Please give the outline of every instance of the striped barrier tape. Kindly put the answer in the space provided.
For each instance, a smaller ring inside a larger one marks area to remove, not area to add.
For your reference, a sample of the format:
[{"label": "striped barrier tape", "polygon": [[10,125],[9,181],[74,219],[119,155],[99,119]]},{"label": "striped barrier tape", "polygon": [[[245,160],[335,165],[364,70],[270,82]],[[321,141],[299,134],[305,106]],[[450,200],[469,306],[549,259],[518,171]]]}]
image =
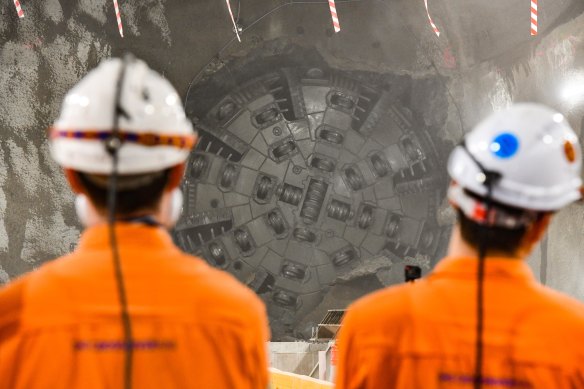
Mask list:
[{"label": "striped barrier tape", "polygon": [[533,36],[537,35],[538,31],[538,17],[537,0],[531,0],[531,36]]},{"label": "striped barrier tape", "polygon": [[438,37],[440,36],[440,32],[436,25],[434,23],[429,13],[428,4],[428,0],[424,0],[426,10],[429,21],[430,24],[434,32]]},{"label": "striped barrier tape", "polygon": [[340,30],[340,25],[336,9],[336,5],[334,0],[328,0],[333,25],[335,33],[338,33]]},{"label": "striped barrier tape", "polygon": [[23,18],[24,17],[24,13],[21,7],[19,0],[14,0],[14,4],[16,8],[17,13],[19,18]]},{"label": "striped barrier tape", "polygon": [[116,17],[119,31],[120,35],[122,38],[124,37],[123,32],[123,28],[122,24],[121,15],[119,8],[118,2],[117,0],[113,0]]},{"label": "striped barrier tape", "polygon": [[233,24],[235,33],[239,42],[241,42],[241,39],[239,34],[239,30],[234,17],[230,4],[230,0],[226,0],[227,5],[230,16]]}]

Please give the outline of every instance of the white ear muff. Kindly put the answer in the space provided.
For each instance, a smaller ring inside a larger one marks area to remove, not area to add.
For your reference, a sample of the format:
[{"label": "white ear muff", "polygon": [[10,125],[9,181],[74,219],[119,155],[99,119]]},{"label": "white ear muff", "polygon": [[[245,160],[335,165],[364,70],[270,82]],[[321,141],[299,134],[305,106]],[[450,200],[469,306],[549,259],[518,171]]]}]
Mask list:
[{"label": "white ear muff", "polygon": [[75,209],[79,220],[81,224],[85,227],[87,227],[89,223],[89,217],[90,212],[89,209],[89,201],[86,195],[80,194],[75,197]]},{"label": "white ear muff", "polygon": [[169,219],[168,223],[170,228],[175,225],[179,219],[182,212],[183,202],[183,196],[182,192],[179,188],[175,188],[171,193],[170,206]]}]

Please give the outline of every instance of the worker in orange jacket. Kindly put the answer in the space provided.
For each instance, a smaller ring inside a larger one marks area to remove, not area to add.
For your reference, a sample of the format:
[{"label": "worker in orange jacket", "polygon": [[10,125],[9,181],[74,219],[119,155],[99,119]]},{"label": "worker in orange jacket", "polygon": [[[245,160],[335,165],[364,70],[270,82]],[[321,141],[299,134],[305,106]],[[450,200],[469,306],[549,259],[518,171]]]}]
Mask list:
[{"label": "worker in orange jacket", "polygon": [[178,187],[189,152],[197,138],[181,106],[180,99],[170,83],[139,60],[128,58],[105,61],[78,83],[66,96],[60,116],[50,132],[52,156],[64,169],[67,178],[77,196],[77,213],[86,228],[74,253],[44,264],[41,268],[12,282],[0,291],[0,388],[20,389],[97,388],[264,388],[268,385],[266,349],[269,333],[264,306],[255,294],[228,274],[210,267],[201,259],[184,254],[175,246],[166,230],[176,222],[183,201]]},{"label": "worker in orange jacket", "polygon": [[448,193],[449,200],[459,215],[453,231],[448,254],[427,277],[417,281],[384,289],[357,301],[349,309],[340,332],[337,389],[421,388],[584,388],[584,304],[539,284],[524,261],[546,231],[552,213],[580,198],[581,149],[576,136],[562,115],[540,105],[518,104],[507,110],[495,113],[477,126],[451,154],[447,170],[453,180]]}]

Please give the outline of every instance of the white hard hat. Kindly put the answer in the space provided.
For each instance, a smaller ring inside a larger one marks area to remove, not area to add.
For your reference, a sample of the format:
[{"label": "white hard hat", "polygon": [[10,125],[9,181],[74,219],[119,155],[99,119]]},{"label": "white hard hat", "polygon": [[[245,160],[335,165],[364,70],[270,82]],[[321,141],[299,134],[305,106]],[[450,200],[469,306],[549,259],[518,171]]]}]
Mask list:
[{"label": "white hard hat", "polygon": [[[178,95],[169,82],[138,59],[123,60],[116,58],[104,61],[87,75],[69,91],[65,98],[60,115],[50,132],[52,157],[63,167],[87,173],[108,174],[112,173],[112,159],[104,147],[104,141],[111,137],[116,115],[118,115],[118,135],[123,143],[118,155],[118,174],[138,174],[158,171],[177,165],[186,160],[196,140],[196,135],[190,122],[186,117]],[[119,81],[119,101],[116,101]]]},{"label": "white hard hat", "polygon": [[476,126],[465,138],[464,145],[458,146],[452,151],[448,164],[448,171],[453,180],[463,188],[483,198],[487,193],[485,182],[485,171],[496,172],[500,176],[492,186],[492,200],[505,205],[528,210],[541,211],[555,211],[580,198],[582,183],[580,175],[581,165],[581,151],[577,136],[561,114],[542,105],[522,103],[505,110],[494,113]]}]

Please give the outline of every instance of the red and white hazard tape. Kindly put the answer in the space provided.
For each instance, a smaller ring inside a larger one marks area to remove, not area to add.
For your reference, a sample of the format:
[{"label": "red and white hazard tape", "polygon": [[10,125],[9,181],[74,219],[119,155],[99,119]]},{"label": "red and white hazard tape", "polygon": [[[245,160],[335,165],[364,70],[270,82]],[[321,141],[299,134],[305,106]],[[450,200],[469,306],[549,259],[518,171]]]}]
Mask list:
[{"label": "red and white hazard tape", "polygon": [[430,24],[434,32],[438,37],[440,36],[440,32],[436,25],[434,23],[429,13],[428,4],[428,0],[424,0],[426,10],[429,21]]},{"label": "red and white hazard tape", "polygon": [[14,4],[16,8],[17,13],[19,18],[23,18],[24,17],[24,13],[21,7],[19,0],[14,0]]},{"label": "red and white hazard tape", "polygon": [[537,35],[538,31],[538,15],[537,4],[537,0],[531,0],[531,36],[533,36]]},{"label": "red and white hazard tape", "polygon": [[239,34],[239,30],[234,17],[230,4],[230,0],[226,0],[227,5],[230,16],[233,24],[235,33],[239,42],[241,42],[241,39]]},{"label": "red and white hazard tape", "polygon": [[124,37],[123,32],[123,28],[121,18],[121,14],[119,8],[118,2],[117,0],[113,0],[116,17],[118,26],[119,32],[122,38]]},{"label": "red and white hazard tape", "polygon": [[336,9],[336,5],[334,0],[328,0],[333,25],[335,33],[339,32],[340,30],[340,25]]}]

